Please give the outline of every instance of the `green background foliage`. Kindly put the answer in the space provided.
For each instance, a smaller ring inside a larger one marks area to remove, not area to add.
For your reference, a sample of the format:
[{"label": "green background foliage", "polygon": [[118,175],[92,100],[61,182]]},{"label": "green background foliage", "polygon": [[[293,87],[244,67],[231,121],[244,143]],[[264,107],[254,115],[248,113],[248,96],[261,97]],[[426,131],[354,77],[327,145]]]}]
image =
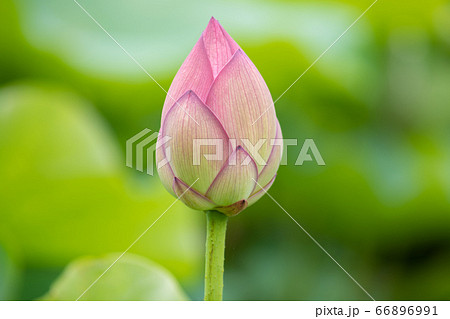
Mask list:
[{"label": "green background foliage", "polygon": [[[52,285],[50,291],[41,300],[88,300],[107,301],[111,300],[122,301],[140,301],[144,300],[167,301],[182,301],[187,300],[186,296],[173,276],[164,269],[156,264],[149,261],[142,257],[131,254],[122,256],[119,254],[113,254],[98,258],[82,258],[75,261],[71,262],[59,279]],[[101,282],[99,285],[93,284],[98,277]],[[113,268],[109,266],[114,263]],[[109,267],[109,271],[105,272]]]},{"label": "green background foliage", "polygon": [[[446,1],[380,1],[311,68],[275,105],[285,138],[297,138],[300,145],[288,147],[288,166],[282,166],[270,193],[320,244],[377,299],[449,299],[450,295],[450,4]],[[103,254],[122,253],[174,200],[163,188],[158,179],[125,166],[125,141],[146,127],[157,132],[165,93],[72,1],[3,0],[0,9],[0,299],[37,299],[61,286],[68,291],[60,299],[72,299],[100,268],[88,270],[78,257],[104,267],[109,259]],[[370,5],[371,1],[133,1],[114,3],[104,0],[78,1],[166,88],[213,14],[256,64],[275,99]],[[226,254],[224,299],[232,300],[345,300],[369,298],[326,256],[268,196],[229,221]],[[177,288],[165,299],[201,299],[205,226],[203,213],[192,211],[177,202],[131,249],[144,276],[157,276],[162,266],[172,273],[187,295]],[[99,281],[97,290],[112,294],[85,296],[91,299],[158,299],[155,290],[142,289],[137,270],[124,263]],[[314,161],[294,166],[304,139],[313,138],[327,166],[317,166]],[[179,287],[165,270],[160,285]],[[119,282],[124,294],[114,294],[107,288]],[[85,281],[67,277],[72,270]]]}]

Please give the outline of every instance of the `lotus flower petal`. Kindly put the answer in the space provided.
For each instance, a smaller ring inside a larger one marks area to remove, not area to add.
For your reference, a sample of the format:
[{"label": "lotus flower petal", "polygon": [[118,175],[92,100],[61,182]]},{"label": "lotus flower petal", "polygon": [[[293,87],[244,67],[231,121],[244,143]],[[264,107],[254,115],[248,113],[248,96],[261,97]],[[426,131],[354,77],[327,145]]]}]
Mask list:
[{"label": "lotus flower petal", "polygon": [[[242,147],[238,146],[234,152],[230,155],[230,159],[224,163],[223,167],[209,188],[205,195],[207,197],[219,205],[224,206],[230,205],[240,200],[248,198],[251,194],[255,186],[258,173],[256,164]],[[250,160],[246,163],[246,159]]]},{"label": "lotus flower petal", "polygon": [[[254,193],[262,188],[261,186],[268,184],[275,175],[279,167],[282,155],[283,147],[282,145],[273,145],[271,153],[267,161],[266,165],[261,172],[258,178],[258,183],[255,188]],[[277,121],[277,132],[275,137],[276,141],[282,142],[282,134],[280,126]]]},{"label": "lotus flower petal", "polygon": [[263,196],[266,194],[266,193],[270,188],[275,180],[276,176],[276,174],[269,183],[262,188],[259,189],[259,190],[249,197],[248,202],[248,206],[251,206]]},{"label": "lotus flower petal", "polygon": [[231,205],[223,207],[217,207],[214,209],[230,217],[236,215],[246,208],[248,205],[248,204],[247,200],[241,200]]},{"label": "lotus flower petal", "polygon": [[164,121],[166,114],[175,103],[183,94],[189,90],[194,91],[201,100],[205,100],[210,87],[214,79],[208,56],[205,49],[203,38],[200,38],[178,71],[169,89],[165,101],[162,113],[162,121]]},{"label": "lotus flower petal", "polygon": [[209,23],[202,36],[203,38],[204,44],[209,60],[214,77],[216,77],[219,72],[227,62],[228,62],[239,47],[226,32],[218,22],[216,19],[212,18]]},{"label": "lotus flower petal", "polygon": [[[166,164],[157,168],[159,177],[164,187],[174,196],[175,196],[175,194],[172,187],[174,177],[175,177],[172,169],[170,166],[170,162]],[[156,157],[156,163],[162,163],[166,158],[163,147],[158,147],[156,150],[155,159]],[[160,140],[161,134],[159,134],[158,139],[159,140]]]},{"label": "lotus flower petal", "polygon": [[[230,138],[237,139],[237,144],[243,145],[247,152],[254,158],[254,153],[241,141],[247,138],[252,145],[256,145],[260,139],[265,139],[263,144],[258,153],[265,162],[273,149],[269,141],[276,136],[276,117],[272,99],[269,91],[262,77],[256,68],[247,56],[241,50],[237,50],[231,60],[226,64],[218,75],[213,84],[207,98],[206,103],[223,124]],[[264,168],[264,164],[255,159],[258,166],[259,173]],[[259,120],[254,123],[257,118]]]},{"label": "lotus flower petal", "polygon": [[213,209],[216,205],[207,198],[196,191],[193,187],[189,188],[189,185],[183,182],[179,179],[175,177],[173,181],[173,190],[182,202],[189,207],[196,210],[209,210]]},{"label": "lotus flower petal", "polygon": [[227,40],[229,45],[230,45],[231,50],[233,53],[234,54],[240,47],[236,42],[226,31],[220,24],[216,19],[216,22],[220,27],[224,35]]},{"label": "lotus flower petal", "polygon": [[[207,190],[221,169],[229,154],[229,149],[228,145],[229,141],[227,134],[219,121],[211,111],[199,98],[193,91],[187,91],[170,110],[167,114],[162,129],[162,134],[171,137],[171,140],[164,144],[165,149],[170,148],[171,155],[170,162],[174,175],[189,185],[199,178],[194,187],[203,195]],[[206,139],[215,141],[223,145],[207,145],[200,148],[201,152],[194,154],[194,143]],[[204,155],[209,155],[220,154],[221,151],[223,155],[216,159],[206,159]]]}]

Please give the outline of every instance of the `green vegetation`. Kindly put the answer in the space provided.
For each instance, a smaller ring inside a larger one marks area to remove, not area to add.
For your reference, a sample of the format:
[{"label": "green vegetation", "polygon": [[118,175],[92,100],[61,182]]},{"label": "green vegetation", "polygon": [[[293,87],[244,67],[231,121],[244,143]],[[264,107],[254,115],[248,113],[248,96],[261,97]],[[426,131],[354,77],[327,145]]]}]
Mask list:
[{"label": "green vegetation", "polygon": [[[376,299],[447,299],[450,295],[450,134],[450,7],[446,1],[380,1],[356,24],[275,104],[285,138],[299,138],[299,145],[289,147],[288,166],[282,166],[270,193]],[[125,141],[145,127],[157,132],[165,93],[72,1],[4,0],[0,2],[0,174],[0,299],[76,299],[113,259],[105,254],[121,253],[161,215],[174,200],[161,186],[157,176],[148,176],[125,166]],[[112,3],[102,0],[79,2],[166,88],[212,15],[216,17],[256,64],[276,99],[372,2],[368,1],[196,1]],[[369,299],[328,256],[324,254],[267,195],[238,216],[229,219],[225,257],[224,300],[364,300]],[[86,299],[203,299],[205,215],[177,203],[131,248],[129,254],[98,282]],[[327,166],[317,166],[315,162],[293,165],[305,138],[313,138]],[[123,294],[114,294],[116,284],[123,287]]]}]

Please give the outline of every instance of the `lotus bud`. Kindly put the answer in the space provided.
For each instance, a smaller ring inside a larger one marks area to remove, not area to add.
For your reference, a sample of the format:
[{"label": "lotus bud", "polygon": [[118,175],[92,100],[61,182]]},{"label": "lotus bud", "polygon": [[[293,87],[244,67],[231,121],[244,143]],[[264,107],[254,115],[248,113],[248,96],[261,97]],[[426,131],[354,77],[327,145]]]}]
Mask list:
[{"label": "lotus bud", "polygon": [[[168,92],[162,112],[161,127],[158,141],[162,144],[156,150],[157,162],[166,164],[158,168],[160,179],[167,190],[191,208],[198,210],[216,210],[228,216],[236,215],[263,196],[273,183],[280,163],[282,152],[282,135],[270,92],[259,71],[239,46],[222,27],[217,20],[211,18],[210,22],[177,73]],[[169,141],[162,143],[163,137],[170,137]]]}]

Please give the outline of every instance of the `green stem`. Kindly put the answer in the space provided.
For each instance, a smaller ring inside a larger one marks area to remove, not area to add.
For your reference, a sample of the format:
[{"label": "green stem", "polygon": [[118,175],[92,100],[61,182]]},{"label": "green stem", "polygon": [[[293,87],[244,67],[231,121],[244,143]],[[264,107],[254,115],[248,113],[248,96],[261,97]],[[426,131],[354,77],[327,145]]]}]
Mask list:
[{"label": "green stem", "polygon": [[228,217],[223,214],[216,211],[206,211],[207,223],[206,252],[205,250],[205,288],[204,301],[222,301],[223,283],[224,259],[226,229]]}]

